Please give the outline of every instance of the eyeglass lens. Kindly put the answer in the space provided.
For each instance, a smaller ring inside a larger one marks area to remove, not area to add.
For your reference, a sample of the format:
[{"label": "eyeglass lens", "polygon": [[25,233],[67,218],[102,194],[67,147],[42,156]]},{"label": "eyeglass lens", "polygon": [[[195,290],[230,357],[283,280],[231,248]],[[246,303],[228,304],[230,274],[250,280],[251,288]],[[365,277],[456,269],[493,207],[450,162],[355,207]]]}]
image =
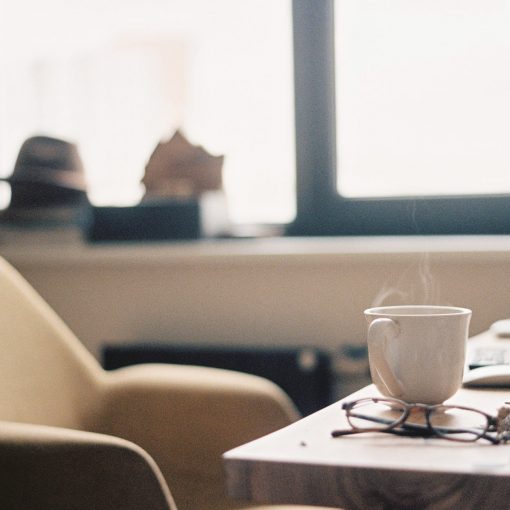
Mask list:
[{"label": "eyeglass lens", "polygon": [[487,417],[482,413],[475,410],[452,406],[439,406],[430,413],[429,419],[430,424],[434,429],[437,434],[445,438],[460,441],[474,441],[484,434],[487,430],[489,425]]},{"label": "eyeglass lens", "polygon": [[395,402],[383,399],[374,400],[366,398],[355,402],[348,412],[347,417],[352,428],[361,430],[370,429],[377,429],[384,430],[396,426],[403,419],[405,412],[405,408],[399,405]]},{"label": "eyeglass lens", "polygon": [[[359,430],[385,430],[401,425],[404,421],[408,425],[424,428],[428,428],[426,414],[423,408],[413,408],[408,411],[406,405],[390,399],[363,399],[356,402],[348,409],[347,418],[352,428]],[[487,431],[489,424],[486,415],[476,410],[453,406],[439,406],[428,408],[429,423],[437,435],[447,439],[458,441],[474,441],[480,437]]]}]

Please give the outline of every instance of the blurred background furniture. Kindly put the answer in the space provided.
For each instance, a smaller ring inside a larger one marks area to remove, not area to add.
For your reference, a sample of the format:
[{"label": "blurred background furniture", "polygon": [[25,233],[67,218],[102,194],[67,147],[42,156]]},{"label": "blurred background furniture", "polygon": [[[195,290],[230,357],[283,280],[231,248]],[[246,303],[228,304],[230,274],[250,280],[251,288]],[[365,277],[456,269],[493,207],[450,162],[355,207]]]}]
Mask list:
[{"label": "blurred background furniture", "polygon": [[301,415],[308,415],[332,403],[333,399],[333,376],[329,352],[310,346],[242,346],[222,346],[202,344],[182,344],[140,341],[136,342],[105,344],[102,351],[102,365],[107,370],[117,369],[126,366],[144,363],[165,363],[204,366],[244,372],[263,377],[272,381],[285,391],[293,401]]},{"label": "blurred background furniture", "polygon": [[260,377],[212,368],[169,365],[142,365],[106,372],[35,290],[4,260],[0,258],[0,318],[2,325],[0,336],[0,454],[2,461],[0,468],[0,507],[5,510],[26,508],[35,509],[153,509],[210,510],[244,508],[243,504],[231,501],[225,496],[221,457],[224,451],[289,424],[299,416],[287,395],[273,383]]}]

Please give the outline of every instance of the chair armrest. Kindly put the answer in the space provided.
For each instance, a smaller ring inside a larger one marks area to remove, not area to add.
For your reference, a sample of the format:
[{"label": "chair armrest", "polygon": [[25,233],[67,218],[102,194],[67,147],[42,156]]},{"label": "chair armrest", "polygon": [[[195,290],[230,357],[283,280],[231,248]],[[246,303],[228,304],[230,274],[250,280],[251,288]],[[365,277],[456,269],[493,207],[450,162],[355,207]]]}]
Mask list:
[{"label": "chair armrest", "polygon": [[162,475],[150,456],[139,447],[124,440],[99,434],[60,428],[0,421],[0,508],[7,510],[29,509],[34,510],[109,510],[113,508],[136,510],[147,508],[158,510],[175,510],[174,503]]},{"label": "chair armrest", "polygon": [[180,510],[239,508],[226,497],[222,457],[225,451],[287,425],[298,418],[298,413],[289,398],[278,386],[263,378],[233,371],[204,367],[164,364],[148,364],[128,367],[105,373],[103,389],[103,401],[99,421],[100,431],[127,439],[139,445],[154,458],[165,477]]},{"label": "chair armrest", "polygon": [[[290,424],[299,417],[298,412],[288,396],[275,384],[261,377],[233,371],[203,367],[163,364],[146,364],[119,369],[106,374],[102,425],[105,432],[133,441],[151,454],[163,472],[185,471],[199,475],[218,478],[223,476],[221,454],[232,448]],[[171,491],[173,486],[169,480]]]}]

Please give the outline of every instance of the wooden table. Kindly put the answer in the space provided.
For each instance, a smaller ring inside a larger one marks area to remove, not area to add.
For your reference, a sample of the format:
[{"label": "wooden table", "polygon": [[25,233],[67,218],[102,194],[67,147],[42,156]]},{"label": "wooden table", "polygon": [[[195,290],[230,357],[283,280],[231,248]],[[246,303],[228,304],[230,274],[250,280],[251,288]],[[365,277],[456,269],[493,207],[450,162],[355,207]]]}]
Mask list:
[{"label": "wooden table", "polygon": [[[510,509],[510,445],[492,445],[484,441],[466,444],[437,439],[408,438],[379,433],[331,438],[332,429],[347,427],[341,403],[338,402],[279,431],[227,452],[224,456],[228,491],[231,496],[260,503],[291,503],[353,509],[460,509]],[[500,390],[461,389],[448,403],[468,405],[495,414],[498,407],[510,399],[510,389]],[[378,394],[374,386],[368,386],[345,400]]]}]

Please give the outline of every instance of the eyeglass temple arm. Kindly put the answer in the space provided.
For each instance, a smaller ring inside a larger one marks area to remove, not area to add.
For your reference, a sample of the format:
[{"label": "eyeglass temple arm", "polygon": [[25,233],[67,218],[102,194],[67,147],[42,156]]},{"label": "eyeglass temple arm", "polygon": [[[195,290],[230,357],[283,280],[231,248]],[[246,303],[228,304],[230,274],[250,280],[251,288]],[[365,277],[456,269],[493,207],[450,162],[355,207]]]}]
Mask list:
[{"label": "eyeglass temple arm", "polygon": [[400,436],[409,437],[421,437],[425,438],[434,436],[435,435],[433,431],[429,429],[423,428],[409,428],[397,428],[381,429],[377,428],[357,429],[342,429],[334,430],[330,433],[332,437],[339,437],[347,435],[351,435],[368,432],[378,432],[387,433]]},{"label": "eyeglass temple arm", "polygon": [[[357,429],[343,429],[333,430],[331,433],[332,438],[369,432],[381,432],[406,437],[420,437],[424,438],[437,437],[441,437],[441,435],[436,434],[433,429],[422,426],[404,424],[399,428],[395,428],[381,429],[377,428]],[[488,441],[495,445],[509,440],[510,436],[502,438],[492,436],[486,433],[484,433],[478,437]],[[465,431],[463,428],[456,431],[452,431],[452,433],[457,433]],[[447,433],[443,431],[443,437],[447,437]]]},{"label": "eyeglass temple arm", "polygon": [[[339,437],[345,435],[350,435],[365,432],[380,432],[391,433],[395,435],[413,437],[432,437],[438,432],[443,435],[453,434],[465,432],[469,433],[469,430],[460,428],[456,429],[437,427],[432,428],[428,425],[423,425],[406,423],[402,423],[394,426],[400,428],[394,428],[390,427],[386,429],[375,428],[359,429],[354,428],[334,430],[331,437]],[[351,413],[351,416],[361,419],[390,426],[393,422],[390,420],[369,416],[357,413]],[[485,439],[494,444],[499,444],[499,443],[510,439],[510,434],[503,438],[499,437],[494,437],[484,432],[480,437]]]},{"label": "eyeglass temple arm", "polygon": [[392,426],[395,422],[395,426],[400,420],[397,421],[393,420],[386,419],[373,416],[370,416],[362,414],[350,412],[350,416],[356,418],[362,419],[376,423],[383,424],[383,425]]},{"label": "eyeglass temple arm", "polygon": [[[357,413],[351,413],[351,416],[373,422],[387,425],[390,427],[394,422],[396,427],[401,427],[406,429],[419,430],[431,430],[431,427],[427,424],[423,425],[410,423],[399,423],[399,421],[393,422],[392,420],[388,420],[381,418],[366,415]],[[452,428],[450,427],[446,428],[434,426],[433,429],[445,435],[449,434],[460,433],[464,432],[469,431],[469,429],[463,428]]]}]

